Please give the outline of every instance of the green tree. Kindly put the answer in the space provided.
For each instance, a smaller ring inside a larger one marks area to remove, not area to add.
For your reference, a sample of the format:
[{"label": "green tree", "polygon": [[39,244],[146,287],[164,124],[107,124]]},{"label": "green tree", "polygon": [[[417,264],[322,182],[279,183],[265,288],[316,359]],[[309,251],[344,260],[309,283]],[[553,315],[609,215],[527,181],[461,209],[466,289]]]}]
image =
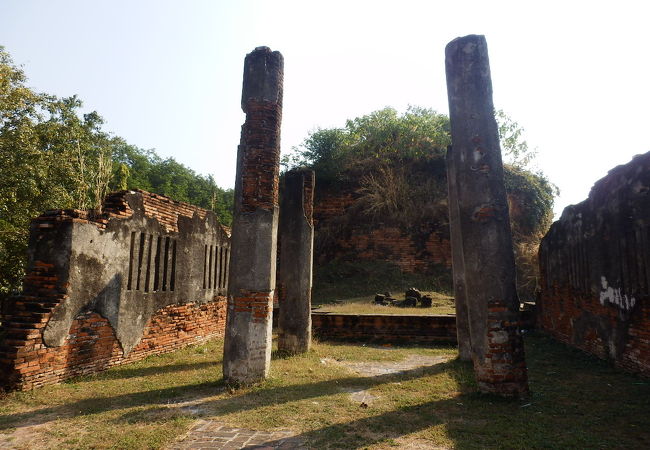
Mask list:
[{"label": "green tree", "polygon": [[316,172],[319,182],[339,181],[347,179],[353,179],[376,168],[382,168],[415,161],[429,161],[443,156],[450,142],[448,117],[429,109],[411,106],[401,116],[394,108],[387,108],[347,121],[344,128],[319,129],[311,133],[298,148],[294,148],[294,155],[284,159],[285,166],[305,165],[313,168]]},{"label": "green tree", "polygon": [[495,117],[497,121],[501,148],[505,163],[511,166],[522,169],[530,169],[531,164],[535,159],[537,155],[537,150],[529,147],[527,141],[523,139],[524,129],[521,125],[510,117],[502,110],[495,111]]},{"label": "green tree", "polygon": [[19,289],[25,268],[29,221],[46,210],[64,208],[99,209],[109,189],[142,189],[215,210],[223,223],[229,225],[232,220],[233,192],[218,187],[213,178],[200,175],[171,158],[162,160],[153,150],[142,150],[130,145],[120,138],[103,131],[103,121],[99,113],[80,114],[82,103],[77,97],[62,98],[35,92],[26,85],[27,79],[22,69],[14,64],[8,52],[0,45],[0,299]]},{"label": "green tree", "polygon": [[176,200],[190,203],[214,211],[222,224],[229,226],[232,222],[232,218],[234,203],[234,193],[232,189],[223,189],[218,186],[212,175],[204,176],[179,163],[173,158],[163,159],[152,150],[144,150],[128,144],[121,139],[113,149],[113,179],[110,186],[112,190],[125,189],[140,189],[168,196]]},{"label": "green tree", "polygon": [[[0,166],[2,171],[0,185],[0,295],[5,295],[17,288],[24,272],[25,254],[29,220],[47,209],[98,204],[93,196],[101,195],[101,183],[106,184],[106,168],[101,175],[102,164],[106,166],[106,158],[110,158],[107,148],[109,137],[98,133],[99,117],[93,113],[79,119],[77,111],[81,104],[76,98],[61,99],[35,92],[26,86],[26,77],[23,71],[14,64],[9,54],[0,46]],[[98,162],[96,155],[102,154],[105,162]]]}]

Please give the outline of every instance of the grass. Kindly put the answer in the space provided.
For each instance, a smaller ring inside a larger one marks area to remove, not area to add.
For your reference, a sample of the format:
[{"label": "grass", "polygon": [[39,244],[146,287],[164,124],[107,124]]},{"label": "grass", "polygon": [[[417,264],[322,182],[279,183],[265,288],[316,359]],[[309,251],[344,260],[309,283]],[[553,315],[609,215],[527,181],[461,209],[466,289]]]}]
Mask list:
[{"label": "grass", "polygon": [[[431,315],[455,314],[454,298],[447,294],[448,280],[446,279],[448,270],[441,267],[439,275],[428,275],[404,273],[394,264],[383,261],[353,261],[335,260],[323,265],[315,266],[314,286],[312,292],[312,304],[317,312],[327,312],[347,314]],[[404,301],[406,289],[416,287],[425,295],[431,296],[433,300],[432,308],[404,308],[374,304],[375,293],[391,292],[393,298]]]},{"label": "grass", "polygon": [[[364,376],[350,371],[344,364],[362,361],[401,361],[410,355],[455,357],[456,351],[451,347],[379,347],[317,342],[309,354],[288,358],[274,357],[269,378],[256,386],[232,390],[225,386],[221,377],[222,341],[215,341],[83,378],[29,392],[13,392],[0,399],[0,446],[9,444],[17,448],[161,448],[186,431],[197,417],[213,418],[234,426],[261,429],[285,428],[296,431],[312,448],[387,448],[410,445],[464,448],[648,448],[650,444],[650,382],[618,371],[608,364],[539,335],[525,337],[532,394],[527,400],[511,401],[477,394],[470,365],[455,360],[394,375]],[[349,391],[365,389],[377,399],[365,409],[349,398]]]},{"label": "grass", "polygon": [[383,261],[356,261],[334,260],[324,264],[314,266],[314,280],[312,294],[312,303],[321,304],[335,302],[336,300],[371,296],[388,291],[395,293],[403,292],[410,287],[415,287],[423,291],[449,292],[451,284],[449,268],[440,267],[437,274],[428,275],[412,273],[403,273],[397,265]]},{"label": "grass", "polygon": [[[431,296],[433,300],[432,307],[428,308],[417,307],[413,308],[403,308],[399,307],[378,305],[374,303],[374,295],[370,295],[343,299],[337,301],[333,303],[326,302],[315,306],[314,312],[326,312],[346,314],[380,314],[403,315],[444,315],[455,314],[455,307],[453,297],[433,291],[423,291],[422,294]],[[400,300],[405,300],[404,292],[399,295],[393,294],[393,298]]]}]

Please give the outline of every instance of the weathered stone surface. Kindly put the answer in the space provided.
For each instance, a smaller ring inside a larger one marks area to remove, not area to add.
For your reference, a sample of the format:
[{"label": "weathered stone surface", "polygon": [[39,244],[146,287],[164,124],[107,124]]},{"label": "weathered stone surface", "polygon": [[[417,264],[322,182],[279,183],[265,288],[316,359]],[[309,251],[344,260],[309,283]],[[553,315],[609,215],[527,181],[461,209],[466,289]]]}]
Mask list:
[{"label": "weathered stone surface", "polygon": [[406,297],[404,301],[399,304],[398,306],[405,307],[416,307],[418,299],[415,297]]},{"label": "weathered stone surface", "polygon": [[[527,376],[523,346],[519,326],[519,302],[516,290],[514,258],[497,125],[495,121],[487,46],[484,36],[469,35],[450,42],[446,48],[446,68],[453,150],[451,154],[455,176],[450,177],[455,184],[458,221],[453,224],[461,239],[472,355],[478,385],[482,392],[511,396],[518,396],[528,393]],[[499,337],[502,331],[509,336],[503,343]],[[452,204],[450,211],[455,214]]]},{"label": "weathered stone surface", "polygon": [[297,169],[286,173],[284,177],[284,187],[280,209],[280,240],[281,244],[280,257],[279,280],[282,290],[278,323],[278,350],[292,354],[302,353],[309,350],[311,342],[311,300],[314,228],[313,223],[313,198],[315,175],[313,170]]},{"label": "weathered stone surface", "polygon": [[246,115],[246,120],[242,128],[241,141],[238,149],[230,274],[231,281],[228,292],[228,310],[224,349],[224,378],[228,381],[238,383],[250,383],[266,378],[269,369],[271,350],[272,304],[275,288],[277,227],[278,223],[278,185],[280,146],[280,132],[282,105],[283,59],[279,52],[272,52],[268,47],[259,47],[245,57],[242,102],[242,108]]},{"label": "weathered stone surface", "polygon": [[405,291],[405,298],[408,297],[413,297],[419,300],[422,296],[421,292],[417,289],[413,287],[411,287]]},{"label": "weathered stone surface", "polygon": [[452,264],[452,269],[453,289],[457,322],[457,337],[459,354],[459,358],[464,361],[472,361],[471,344],[471,339],[469,323],[469,318],[465,280],[465,271],[463,247],[460,225],[456,179],[456,171],[452,154],[452,147],[449,145],[446,156],[448,189],[448,199]]},{"label": "weathered stone surface", "polygon": [[[430,296],[426,295],[420,299],[421,307],[426,308],[431,307],[432,305],[432,299]],[[460,345],[459,343],[459,347],[460,349]]]},{"label": "weathered stone surface", "polygon": [[[146,354],[166,352],[220,333],[224,325],[226,283],[226,261],[230,246],[228,234],[210,211],[143,191],[121,191],[107,196],[103,214],[77,210],[50,211],[33,220],[30,227],[29,263],[23,294],[6,307],[2,323],[7,336],[1,351],[3,383],[9,388],[26,389],[63,380],[72,376],[97,372],[114,365],[143,358]],[[181,337],[176,328],[186,330]],[[164,316],[174,314],[171,321]]]},{"label": "weathered stone surface", "polygon": [[126,354],[138,343],[145,325],[154,312],[164,306],[188,299],[208,301],[217,293],[225,292],[225,286],[213,287],[215,251],[229,252],[229,242],[213,213],[206,214],[206,218],[178,216],[177,234],[169,232],[161,221],[145,214],[142,192],[124,193],[124,198],[133,213],[128,219],[108,221],[104,229],[82,221],[71,220],[60,231],[66,230],[67,237],[63,240],[59,234],[35,234],[29,251],[34,261],[50,256],[61,262],[61,283],[67,285],[67,299],[55,308],[44,332],[44,340],[47,346],[62,346],[72,322],[83,308],[96,311],[108,319],[115,330],[117,338]]},{"label": "weathered stone surface", "polygon": [[565,208],[560,220],[554,223],[540,244],[541,292],[538,303],[538,325],[560,340],[608,360],[627,370],[650,375],[650,152],[636,157],[628,164],[616,167],[594,185],[587,199],[579,204]]}]

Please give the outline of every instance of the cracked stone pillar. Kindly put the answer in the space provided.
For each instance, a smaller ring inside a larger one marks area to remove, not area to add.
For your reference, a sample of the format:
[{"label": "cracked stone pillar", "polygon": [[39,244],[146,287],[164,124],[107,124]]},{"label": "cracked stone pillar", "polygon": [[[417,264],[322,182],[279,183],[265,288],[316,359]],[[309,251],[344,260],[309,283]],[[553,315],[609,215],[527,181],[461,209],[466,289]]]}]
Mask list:
[{"label": "cracked stone pillar", "polygon": [[446,69],[452,140],[452,179],[455,183],[458,220],[453,226],[455,237],[460,235],[471,339],[471,350],[476,378],[481,392],[510,396],[524,396],[528,391],[524,348],[519,326],[519,301],[516,290],[515,265],[497,124],[495,120],[487,45],[484,36],[471,35],[453,40],[446,46]]},{"label": "cracked stone pillar", "polygon": [[314,171],[306,169],[296,169],[286,173],[280,212],[280,254],[279,283],[282,287],[282,295],[279,306],[278,331],[278,350],[291,354],[308,352],[311,342],[311,298],[313,255],[313,197],[315,178]]},{"label": "cracked stone pillar", "polygon": [[277,230],[278,222],[278,187],[283,80],[283,56],[278,52],[272,52],[268,47],[259,47],[245,57],[242,100],[242,108],[246,115],[246,120],[242,128],[240,144],[238,148],[235,193],[235,208],[232,229],[227,318],[224,347],[223,373],[225,381],[245,384],[252,383],[266,378],[270,365],[271,350],[272,304],[275,287]]},{"label": "cracked stone pillar", "polygon": [[450,145],[447,150],[446,160],[448,188],[448,198],[451,246],[452,265],[453,273],[453,287],[456,315],[456,326],[459,355],[459,359],[463,361],[471,361],[471,342],[465,280],[465,274],[463,250],[459,222],[459,214],[457,197],[456,173],[453,161],[452,152],[452,148]]}]

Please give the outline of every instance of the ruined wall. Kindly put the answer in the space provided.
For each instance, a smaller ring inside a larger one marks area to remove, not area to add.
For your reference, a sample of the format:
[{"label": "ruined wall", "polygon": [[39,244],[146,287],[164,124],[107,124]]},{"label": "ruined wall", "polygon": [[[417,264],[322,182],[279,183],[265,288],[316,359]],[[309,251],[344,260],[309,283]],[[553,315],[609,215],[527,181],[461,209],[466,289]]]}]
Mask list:
[{"label": "ruined wall", "polygon": [[312,313],[312,326],[315,335],[321,339],[350,340],[367,340],[402,343],[419,343],[456,342],[456,320],[454,316],[391,315],[385,314],[347,314],[325,313]]},{"label": "ruined wall", "polygon": [[[317,187],[314,202],[315,244],[315,261],[321,265],[335,258],[388,261],[397,265],[404,273],[439,273],[441,268],[451,271],[451,249],[448,222],[448,218],[445,213],[437,222],[423,222],[406,230],[394,225],[380,223],[370,227],[367,220],[350,220],[348,216],[354,216],[358,198],[352,187],[338,191]],[[516,195],[510,194],[508,200],[513,220],[521,221],[528,212],[526,207]]]},{"label": "ruined wall", "polygon": [[650,153],[635,157],[629,164],[616,167],[594,185],[587,200],[565,209],[560,220],[554,223],[540,245],[541,293],[538,303],[538,325],[560,340],[615,363],[625,369],[650,375]]},{"label": "ruined wall", "polygon": [[150,354],[167,352],[223,333],[225,322],[225,295],[227,288],[230,245],[228,230],[220,225],[213,213],[194,206],[142,191],[123,191],[108,196],[102,215],[76,210],[50,211],[33,220],[30,229],[29,263],[22,296],[13,299],[7,310],[3,325],[5,337],[0,353],[3,385],[8,388],[26,389],[63,380],[72,376],[96,372],[111,366],[140,359]]},{"label": "ruined wall", "polygon": [[440,267],[451,268],[451,251],[449,241],[449,233],[445,218],[441,218],[443,223],[425,223],[406,231],[396,226],[384,224],[369,227],[367,221],[363,220],[356,221],[343,219],[349,209],[355,207],[356,195],[351,192],[342,192],[338,193],[320,192],[317,185],[316,190],[321,195],[316,196],[314,206],[314,219],[316,226],[315,260],[322,264],[336,257],[341,257],[345,259],[380,260],[394,263],[405,273],[433,273]]}]

